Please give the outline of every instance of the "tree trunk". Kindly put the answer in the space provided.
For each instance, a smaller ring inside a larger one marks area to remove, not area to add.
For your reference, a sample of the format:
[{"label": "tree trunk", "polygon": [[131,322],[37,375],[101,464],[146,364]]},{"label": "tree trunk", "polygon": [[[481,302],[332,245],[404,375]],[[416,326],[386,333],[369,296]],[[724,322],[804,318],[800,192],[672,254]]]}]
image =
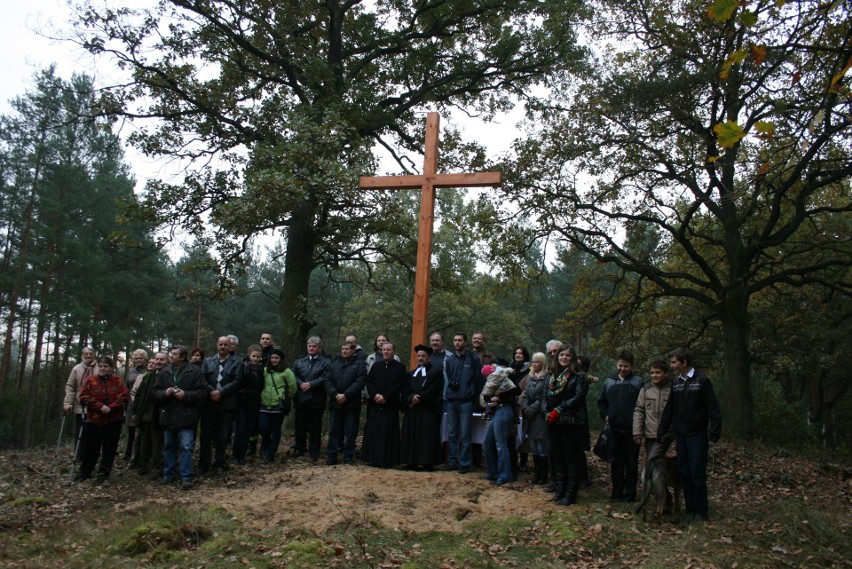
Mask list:
[{"label": "tree trunk", "polygon": [[310,277],[313,266],[313,253],[317,240],[317,235],[312,223],[313,215],[312,206],[304,205],[299,212],[293,212],[293,223],[288,230],[285,258],[285,272],[279,302],[282,325],[281,344],[289,363],[305,351],[305,340],[314,323],[308,312],[308,297]]},{"label": "tree trunk", "polygon": [[19,319],[20,323],[19,340],[20,349],[19,356],[19,363],[16,393],[20,394],[23,393],[23,388],[27,371],[32,331],[33,311],[34,297],[34,293],[29,296],[26,309],[23,314],[23,318]]},{"label": "tree trunk", "polygon": [[32,427],[35,422],[35,402],[39,400],[39,390],[42,367],[42,360],[41,355],[43,344],[43,339],[47,322],[46,310],[43,306],[39,312],[33,361],[33,367],[29,385],[28,395],[25,410],[23,447],[27,448],[31,447],[33,443],[33,431]]},{"label": "tree trunk", "polygon": [[721,390],[717,389],[723,414],[723,429],[739,437],[750,439],[754,434],[754,405],[750,383],[750,366],[748,297],[746,292],[741,289],[728,293],[721,306],[721,319],[724,341],[724,375]]},{"label": "tree trunk", "polygon": [[[21,288],[25,282],[24,274],[28,271],[29,251],[34,218],[37,194],[42,174],[43,150],[39,150],[34,166],[32,181],[26,209],[24,215],[25,225],[21,236],[20,249],[14,275],[12,279],[13,284],[8,301],[9,311],[6,321],[6,330],[4,339],[2,359],[0,363],[0,392],[2,392],[4,383],[9,377],[11,362],[11,347],[17,315],[17,305],[21,292]],[[43,149],[46,133],[42,129],[41,138],[37,143],[36,148]]]}]

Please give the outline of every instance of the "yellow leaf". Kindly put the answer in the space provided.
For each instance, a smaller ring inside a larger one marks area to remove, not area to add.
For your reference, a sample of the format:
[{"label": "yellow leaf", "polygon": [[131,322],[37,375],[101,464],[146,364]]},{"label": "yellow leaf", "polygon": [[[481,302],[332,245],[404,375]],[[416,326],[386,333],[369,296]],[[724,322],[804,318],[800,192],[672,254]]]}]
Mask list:
[{"label": "yellow leaf", "polygon": [[773,137],[775,133],[776,127],[773,123],[765,121],[759,121],[755,123],[755,130],[757,133],[758,137],[767,139]]},{"label": "yellow leaf", "polygon": [[749,52],[746,48],[741,48],[730,54],[723,65],[723,69],[720,73],[720,77],[723,81],[727,79],[733,66],[733,65],[741,63],[747,56]]},{"label": "yellow leaf", "polygon": [[713,128],[714,133],[716,134],[718,143],[724,148],[728,149],[731,148],[743,138],[745,134],[742,128],[736,122],[730,121],[725,121],[727,122],[717,124]]},{"label": "yellow leaf", "polygon": [[757,17],[756,13],[746,10],[741,13],[740,19],[744,26],[749,27],[755,25],[757,21]]},{"label": "yellow leaf", "polygon": [[831,84],[832,89],[836,88],[837,83],[842,79],[852,66],[852,57],[850,57],[845,67],[832,77]]},{"label": "yellow leaf", "polygon": [[713,19],[719,22],[724,22],[730,19],[736,9],[739,5],[739,0],[715,0],[708,10],[708,15]]},{"label": "yellow leaf", "polygon": [[764,62],[766,54],[766,50],[765,46],[759,45],[761,46],[752,46],[751,51],[752,58],[754,59],[756,65],[760,66]]}]

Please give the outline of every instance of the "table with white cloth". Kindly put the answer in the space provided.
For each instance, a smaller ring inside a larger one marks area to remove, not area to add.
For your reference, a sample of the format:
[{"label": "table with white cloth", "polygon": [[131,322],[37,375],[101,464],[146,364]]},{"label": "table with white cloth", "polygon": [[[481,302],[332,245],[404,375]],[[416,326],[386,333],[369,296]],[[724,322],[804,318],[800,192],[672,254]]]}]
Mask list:
[{"label": "table with white cloth", "polygon": [[[483,413],[477,412],[472,413],[471,430],[471,442],[477,444],[482,444],[490,421],[485,419]],[[442,442],[448,442],[447,421],[447,414],[444,413],[441,424],[441,438]],[[516,442],[517,448],[521,445],[524,439],[523,425],[520,422],[517,426]]]}]

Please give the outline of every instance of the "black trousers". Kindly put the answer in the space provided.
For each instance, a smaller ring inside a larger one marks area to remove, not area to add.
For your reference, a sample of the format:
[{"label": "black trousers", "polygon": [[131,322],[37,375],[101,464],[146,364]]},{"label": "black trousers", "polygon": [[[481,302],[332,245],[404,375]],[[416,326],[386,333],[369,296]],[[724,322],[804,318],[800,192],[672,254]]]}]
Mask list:
[{"label": "black trousers", "polygon": [[614,460],[611,465],[612,491],[611,497],[616,498],[635,499],[637,495],[638,469],[639,445],[635,444],[631,433],[612,432],[612,436]]},{"label": "black trousers", "polygon": [[87,477],[91,476],[100,456],[100,463],[98,474],[105,477],[109,475],[112,469],[117,450],[123,424],[122,422],[115,422],[102,425],[84,424],[81,432],[82,462],[80,474]]},{"label": "black trousers", "polygon": [[211,467],[211,458],[213,447],[215,447],[215,455],[213,455],[213,467],[224,467],[226,448],[228,444],[231,431],[231,425],[234,421],[235,411],[222,409],[221,405],[209,405],[202,412],[201,418],[200,441],[199,470],[206,471]]},{"label": "black trousers", "polygon": [[295,410],[294,429],[295,433],[295,441],[294,450],[303,453],[307,450],[311,459],[318,459],[321,446],[322,426],[324,409],[317,409],[306,407],[297,407]]}]

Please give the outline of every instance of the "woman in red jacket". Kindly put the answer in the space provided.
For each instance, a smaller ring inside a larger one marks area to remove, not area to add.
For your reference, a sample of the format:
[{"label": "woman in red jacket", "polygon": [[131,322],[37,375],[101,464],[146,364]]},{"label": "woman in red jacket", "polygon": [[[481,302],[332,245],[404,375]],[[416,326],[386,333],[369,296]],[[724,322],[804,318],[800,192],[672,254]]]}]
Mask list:
[{"label": "woman in red jacket", "polygon": [[101,462],[95,484],[102,484],[108,477],[112,468],[121,432],[124,415],[124,406],[128,399],[128,391],[121,377],[113,373],[114,364],[112,358],[103,356],[98,359],[98,373],[87,378],[80,392],[80,401],[86,415],[82,438],[83,451],[81,469],[74,480],[81,481],[90,478],[99,457]]}]

